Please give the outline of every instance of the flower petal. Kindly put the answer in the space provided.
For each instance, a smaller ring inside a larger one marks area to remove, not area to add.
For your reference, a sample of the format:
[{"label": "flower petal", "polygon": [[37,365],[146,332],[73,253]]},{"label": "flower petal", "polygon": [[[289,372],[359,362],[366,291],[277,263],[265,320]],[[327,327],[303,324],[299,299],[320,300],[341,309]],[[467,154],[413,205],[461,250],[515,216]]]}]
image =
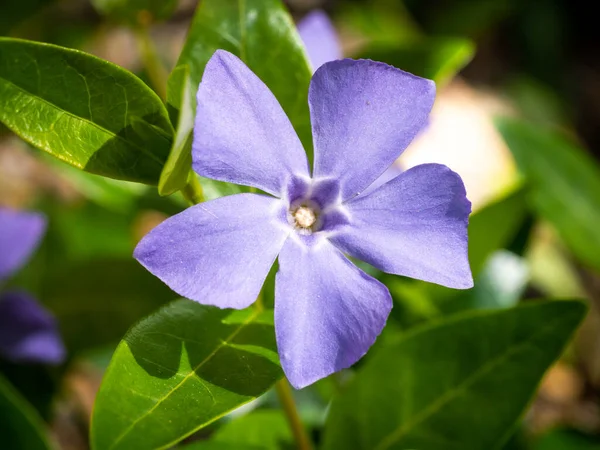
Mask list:
[{"label": "flower petal", "polygon": [[221,198],[194,206],[168,219],[159,225],[143,238],[135,249],[134,256],[142,265],[180,295],[207,305],[213,305],[223,308],[245,308],[255,301],[267,275],[290,231],[285,217],[286,212],[280,200],[258,194],[240,194]]},{"label": "flower petal", "polygon": [[37,213],[17,211],[5,208],[0,208],[0,281],[7,278],[19,269],[28,260],[30,256],[37,247],[46,228],[46,220],[44,216]]},{"label": "flower petal", "polygon": [[471,209],[461,178],[445,166],[437,164],[424,164],[410,169],[367,195],[362,195],[346,203],[351,223],[336,231],[330,239],[341,250],[386,272],[415,278],[453,288],[465,289],[474,286],[468,260],[468,238],[467,233],[468,219]]},{"label": "flower petal", "polygon": [[279,270],[276,275],[275,318],[276,335],[280,358],[285,373],[292,385],[299,389],[335,372],[351,366],[365,354],[382,331],[392,307],[392,300],[389,292],[385,286],[356,267],[338,250],[325,239],[313,239],[309,237],[289,238],[279,256]]},{"label": "flower petal", "polygon": [[37,302],[27,294],[23,292],[7,292],[0,299],[0,355],[9,360],[15,362],[58,364],[64,361],[66,354],[56,321],[52,315]]},{"label": "flower petal", "polygon": [[300,21],[297,26],[300,36],[304,43],[313,70],[317,69],[324,63],[343,58],[341,46],[338,39],[336,31],[331,21],[325,12],[321,10],[313,10]]},{"label": "flower petal", "polygon": [[258,188],[277,196],[281,195],[284,186],[292,174],[306,178],[309,174],[306,155],[299,139],[283,110],[274,96],[263,82],[238,58],[229,52],[218,49],[207,63],[197,95],[197,110],[192,151],[193,167],[198,174],[210,178]]},{"label": "flower petal", "polygon": [[385,172],[381,175],[370,185],[365,189],[362,195],[366,195],[371,192],[378,188],[384,184],[400,175],[404,171],[397,160],[392,165],[387,168]]},{"label": "flower petal", "polygon": [[365,60],[354,60],[347,59],[323,64],[312,77],[309,93],[309,99],[315,154],[314,178],[333,178],[341,181],[342,199],[346,200],[361,192],[383,173],[404,150],[425,124],[435,97],[435,85],[433,81],[418,77],[382,63]]}]

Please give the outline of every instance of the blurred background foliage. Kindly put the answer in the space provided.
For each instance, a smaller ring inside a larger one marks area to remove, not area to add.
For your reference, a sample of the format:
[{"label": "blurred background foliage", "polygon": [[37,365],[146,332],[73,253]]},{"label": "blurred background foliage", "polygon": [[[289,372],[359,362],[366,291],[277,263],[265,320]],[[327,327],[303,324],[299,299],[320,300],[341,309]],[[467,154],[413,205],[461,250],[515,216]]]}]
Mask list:
[{"label": "blurred background foliage", "polygon": [[[561,360],[547,372],[537,395],[505,450],[600,449],[600,158],[600,41],[594,13],[579,0],[542,0],[527,2],[515,0],[330,0],[288,0],[287,5],[296,21],[315,8],[324,9],[333,20],[346,56],[376,59],[437,81],[438,96],[428,129],[413,143],[397,163],[404,168],[431,161],[446,164],[462,175],[475,209],[470,222],[470,258],[476,282],[473,290],[462,292],[370,271],[387,283],[396,303],[387,327],[371,353],[356,366],[376,364],[378,351],[389,351],[393,342],[414,326],[465,310],[504,308],[543,297],[587,299],[591,311]],[[0,415],[14,417],[13,428],[28,421],[41,429],[48,422],[52,438],[65,450],[87,449],[90,412],[102,375],[119,340],[133,324],[176,296],[130,257],[136,243],[151,227],[187,206],[179,194],[161,198],[154,188],[83,173],[31,148],[2,127],[0,131],[0,206],[41,210],[49,217],[49,231],[33,260],[9,284],[28,288],[57,316],[71,359],[61,368],[24,367],[0,361]],[[121,11],[123,2],[104,0],[3,0],[0,6],[0,35],[37,40],[85,50],[129,69],[151,84],[157,70],[171,70],[177,62],[197,1],[130,1],[131,6]],[[272,391],[254,402],[200,431],[194,438],[211,436],[215,448],[292,448],[292,437]],[[356,371],[348,369],[296,394],[301,415],[318,441],[333,393],[343,391]],[[147,51],[136,30],[149,26],[164,68],[145,65]],[[223,194],[222,186],[207,183],[204,188],[209,199]],[[494,404],[487,404],[471,414],[495,415]],[[45,448],[43,443],[32,443],[30,448]]]}]

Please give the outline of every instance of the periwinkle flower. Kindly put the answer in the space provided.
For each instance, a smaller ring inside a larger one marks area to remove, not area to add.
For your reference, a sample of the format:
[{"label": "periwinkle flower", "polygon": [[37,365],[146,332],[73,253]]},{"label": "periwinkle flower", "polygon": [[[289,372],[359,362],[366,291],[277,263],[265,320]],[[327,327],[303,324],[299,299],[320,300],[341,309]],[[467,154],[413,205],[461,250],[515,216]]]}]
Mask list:
[{"label": "periwinkle flower", "polygon": [[[0,295],[0,356],[14,362],[58,364],[65,359],[65,350],[54,317],[26,292],[20,291],[10,291]],[[0,284],[11,276],[23,266],[37,247],[46,228],[46,220],[40,213],[20,212],[0,207]]]},{"label": "periwinkle flower", "polygon": [[315,155],[312,177],[301,142],[271,91],[236,57],[219,49],[208,62],[197,95],[198,103],[193,145],[193,168],[201,176],[257,188],[269,195],[247,193],[224,197],[192,207],[162,223],[142,239],[135,251],[135,258],[176,292],[195,301],[224,308],[245,308],[254,302],[275,259],[279,261],[275,290],[275,330],[283,370],[294,387],[300,388],[356,362],[366,353],[385,325],[393,303],[387,287],[355,266],[344,254],[353,256],[389,273],[403,275],[455,288],[471,288],[472,280],[467,257],[467,226],[470,207],[461,178],[445,166],[429,164],[412,168],[365,195],[364,191],[391,165],[424,125],[435,98],[435,84],[382,63],[365,60],[343,60],[326,63],[317,70],[310,83],[309,100]]},{"label": "periwinkle flower", "polygon": [[305,46],[312,68],[315,70],[325,63],[336,60],[342,59],[343,55],[341,46],[334,26],[325,12],[321,10],[312,10],[298,23],[297,30]]},{"label": "periwinkle flower", "polygon": [[[341,59],[343,58],[342,48],[337,33],[333,24],[327,14],[323,11],[318,9],[310,12],[299,22],[297,26],[298,32],[304,44],[310,64],[315,71],[322,65],[328,62]],[[397,162],[390,165],[383,174],[376,179],[368,188],[365,192],[371,191],[399,175],[403,171]]]}]

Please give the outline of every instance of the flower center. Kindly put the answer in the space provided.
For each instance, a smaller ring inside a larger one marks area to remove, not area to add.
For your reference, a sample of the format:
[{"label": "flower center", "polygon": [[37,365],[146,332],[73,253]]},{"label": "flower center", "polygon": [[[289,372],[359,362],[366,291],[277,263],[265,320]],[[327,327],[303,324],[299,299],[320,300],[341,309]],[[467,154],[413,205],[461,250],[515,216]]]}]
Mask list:
[{"label": "flower center", "polygon": [[315,223],[317,218],[315,212],[310,208],[306,206],[300,206],[293,214],[296,226],[300,228],[307,229],[311,228]]}]

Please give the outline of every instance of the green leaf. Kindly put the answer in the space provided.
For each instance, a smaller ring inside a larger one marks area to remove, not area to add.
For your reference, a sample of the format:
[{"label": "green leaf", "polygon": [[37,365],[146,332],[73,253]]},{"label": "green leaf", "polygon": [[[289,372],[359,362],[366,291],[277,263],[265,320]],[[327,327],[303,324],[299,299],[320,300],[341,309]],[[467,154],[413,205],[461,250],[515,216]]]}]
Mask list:
[{"label": "green leaf", "polygon": [[156,185],[169,149],[173,131],[165,109],[159,98],[140,80],[132,74],[117,66],[83,52],[47,44],[15,39],[0,38],[0,121],[29,143],[78,168],[107,177]]},{"label": "green leaf", "polygon": [[277,450],[286,446],[292,446],[293,438],[287,419],[280,410],[257,410],[241,417],[232,420],[224,425],[216,431],[212,437],[212,441],[227,443],[241,446],[248,445],[270,450]]},{"label": "green leaf", "polygon": [[174,302],[145,319],[129,331],[115,352],[97,397],[93,415],[91,436],[92,448],[99,450],[166,448],[236,408],[263,394],[283,375],[278,361],[274,333],[272,311],[263,312],[253,309],[234,311],[205,306],[183,299]]},{"label": "green leaf", "polygon": [[101,13],[119,21],[123,21],[135,24],[139,23],[140,21],[145,22],[159,20],[166,20],[173,14],[178,4],[178,0],[92,0],[93,6]]},{"label": "green leaf", "polygon": [[0,375],[0,434],[2,441],[2,447],[8,449],[31,450],[50,450],[51,446],[45,433],[44,428],[44,423],[35,410],[10,384],[4,377]]},{"label": "green leaf", "polygon": [[333,402],[324,437],[324,449],[417,449],[474,450],[499,448],[510,435],[516,422],[532,397],[544,372],[559,356],[566,343],[586,313],[585,304],[575,301],[535,302],[511,309],[491,312],[478,311],[452,317],[405,334],[393,344],[381,348],[358,372],[341,396]]},{"label": "green leaf", "polygon": [[116,344],[134,323],[177,296],[157,278],[150,274],[136,261],[131,258],[125,259],[110,258],[64,265],[57,270],[47,271],[40,296],[44,303],[55,315],[60,325],[61,334],[71,354],[106,344]]},{"label": "green leaf", "polygon": [[361,57],[384,62],[419,76],[434,80],[438,86],[446,84],[472,59],[475,52],[475,47],[472,41],[459,38],[426,38],[400,46],[385,44],[381,45],[376,43],[362,52]]},{"label": "green leaf", "polygon": [[471,215],[469,222],[469,260],[472,271],[475,277],[480,273],[490,255],[497,250],[506,246],[516,235],[526,216],[527,207],[524,189],[518,188],[497,201],[488,205]]},{"label": "green leaf", "polygon": [[[302,43],[291,18],[280,0],[202,0],[196,12],[185,44],[176,67],[188,65],[190,69],[190,80],[193,92],[197,89],[207,62],[217,49],[224,49],[238,56],[269,88],[278,100],[294,126],[309,156],[312,154],[312,141],[307,98],[311,72]],[[184,84],[177,68],[169,79],[167,97],[169,107],[177,112],[180,108]],[[177,114],[170,110],[172,117]]]},{"label": "green leaf", "polygon": [[598,450],[599,444],[597,436],[587,436],[575,430],[561,429],[554,429],[542,437],[532,446],[533,450]]},{"label": "green leaf", "polygon": [[176,122],[177,124],[175,135],[169,156],[163,168],[160,178],[158,188],[159,194],[164,196],[169,195],[182,189],[187,183],[192,164],[191,150],[192,140],[192,131],[194,123],[194,109],[193,105],[195,93],[190,80],[190,70],[188,65],[177,66],[171,76],[172,80],[177,80],[177,85],[181,85],[181,100],[179,106],[179,115]]},{"label": "green leaf", "polygon": [[504,118],[496,121],[498,128],[517,161],[519,169],[525,176],[531,188],[529,199],[532,206],[539,215],[551,222],[570,249],[583,262],[600,271],[600,234],[597,227],[600,222],[600,171],[596,161],[581,148],[558,133],[545,130],[513,119]]},{"label": "green leaf", "polygon": [[265,446],[261,446],[238,444],[234,444],[222,442],[212,441],[198,441],[190,444],[179,447],[177,447],[186,450],[265,450]]}]

